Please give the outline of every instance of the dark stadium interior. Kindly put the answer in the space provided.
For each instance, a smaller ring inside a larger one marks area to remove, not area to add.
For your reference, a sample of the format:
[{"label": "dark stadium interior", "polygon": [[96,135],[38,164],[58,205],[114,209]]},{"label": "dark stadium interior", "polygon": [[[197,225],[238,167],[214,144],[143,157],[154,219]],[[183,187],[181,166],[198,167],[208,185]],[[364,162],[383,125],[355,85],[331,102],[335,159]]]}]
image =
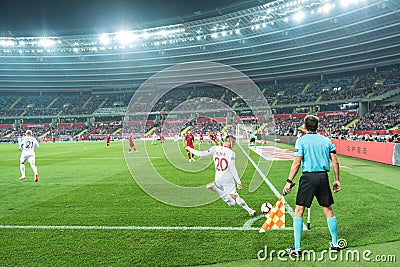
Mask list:
[{"label": "dark stadium interior", "polygon": [[0,0],[0,266],[211,266],[286,266],[292,262],[296,266],[396,266],[400,258],[399,196],[400,180],[400,0],[44,0]]},{"label": "dark stadium interior", "polygon": [[[107,133],[121,138],[122,121],[131,99],[142,83],[158,72],[177,64],[196,61],[215,61],[235,68],[254,80],[267,100],[273,114],[301,114],[323,112],[339,112],[335,115],[329,114],[320,131],[331,135],[351,133],[353,139],[360,130],[384,131],[388,134],[398,133],[400,122],[400,64],[399,1],[371,1],[367,4],[345,8],[339,5],[330,7],[329,14],[313,3],[302,7],[311,14],[299,22],[290,17],[293,13],[278,1],[250,1],[245,4],[235,1],[215,15],[218,9],[182,19],[181,22],[141,28],[126,32],[134,41],[121,42],[118,33],[79,32],[76,28],[64,34],[45,38],[4,33],[0,40],[0,121],[2,141],[12,141],[24,132],[27,127],[35,127],[35,135],[43,139],[48,137],[69,136],[73,139],[85,140],[103,138]],[[152,128],[159,128],[167,113],[173,110],[183,102],[202,97],[217,99],[232,108],[240,116],[254,116],[244,100],[226,88],[205,83],[183,85],[171,91],[154,104],[151,115],[146,121],[146,127],[142,135]],[[303,124],[296,118],[275,118],[276,132],[281,135],[291,134]],[[209,132],[201,128],[222,128],[215,122],[208,122],[204,126],[194,125],[197,132]],[[356,114],[339,113],[347,110],[356,110]],[[206,7],[217,8],[207,2]]]}]

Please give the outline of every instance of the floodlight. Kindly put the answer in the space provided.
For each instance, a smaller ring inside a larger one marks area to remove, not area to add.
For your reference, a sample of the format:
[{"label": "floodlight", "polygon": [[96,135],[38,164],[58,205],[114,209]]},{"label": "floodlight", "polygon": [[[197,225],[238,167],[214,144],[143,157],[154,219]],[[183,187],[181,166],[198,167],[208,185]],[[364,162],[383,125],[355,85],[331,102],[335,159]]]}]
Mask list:
[{"label": "floodlight", "polygon": [[14,44],[14,41],[10,40],[0,40],[0,46],[8,47],[10,46],[14,46],[15,42]]},{"label": "floodlight", "polygon": [[144,37],[142,38],[148,39],[150,37],[150,33],[146,32],[144,32],[142,36]]},{"label": "floodlight", "polygon": [[54,40],[45,38],[41,38],[38,43],[40,46],[47,47],[53,46],[56,42]]},{"label": "floodlight", "polygon": [[340,2],[341,6],[346,7],[347,7],[351,4],[355,4],[359,2],[358,0],[341,0]]},{"label": "floodlight", "polygon": [[341,6],[346,7],[349,5],[349,0],[341,0],[340,2]]},{"label": "floodlight", "polygon": [[161,31],[157,32],[157,34],[163,36],[163,37],[167,36],[168,32],[165,30],[159,30]]},{"label": "floodlight", "polygon": [[304,12],[300,11],[297,12],[297,13],[293,15],[293,19],[297,22],[300,22],[305,16]]},{"label": "floodlight", "polygon": [[335,5],[334,4],[326,3],[322,8],[322,12],[327,13],[328,13],[333,9]]},{"label": "floodlight", "polygon": [[101,44],[106,45],[108,45],[111,41],[111,39],[108,34],[102,34],[99,39]]},{"label": "floodlight", "polygon": [[118,32],[116,35],[116,39],[122,44],[126,44],[130,43],[136,39],[136,36],[131,32]]}]

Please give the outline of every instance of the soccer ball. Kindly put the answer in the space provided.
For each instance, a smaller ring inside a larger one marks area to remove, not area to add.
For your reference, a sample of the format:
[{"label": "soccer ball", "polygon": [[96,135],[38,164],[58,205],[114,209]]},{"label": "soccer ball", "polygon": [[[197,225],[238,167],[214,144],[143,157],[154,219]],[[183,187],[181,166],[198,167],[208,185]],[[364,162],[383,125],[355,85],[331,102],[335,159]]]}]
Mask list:
[{"label": "soccer ball", "polygon": [[272,208],[272,205],[270,203],[266,202],[262,204],[261,207],[261,211],[264,215],[265,214],[269,213]]}]

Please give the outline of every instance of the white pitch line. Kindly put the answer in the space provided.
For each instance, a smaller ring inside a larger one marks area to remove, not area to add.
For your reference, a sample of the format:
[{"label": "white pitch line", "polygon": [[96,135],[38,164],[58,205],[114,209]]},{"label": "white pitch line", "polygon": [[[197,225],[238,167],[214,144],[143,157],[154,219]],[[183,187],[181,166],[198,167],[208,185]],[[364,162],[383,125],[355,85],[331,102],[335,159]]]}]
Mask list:
[{"label": "white pitch line", "polygon": [[[282,196],[274,186],[269,180],[262,172],[260,169],[245,151],[241,145],[240,144],[238,145],[242,151],[246,156],[260,175],[270,188],[279,200]],[[285,200],[285,205],[288,211],[292,218],[294,218],[294,212],[293,210],[287,202]],[[303,222],[303,229],[307,229],[306,225]],[[255,220],[254,221],[250,220],[248,221],[252,221],[253,224]],[[290,229],[288,228],[283,228],[288,230]],[[256,217],[257,218],[261,216]],[[247,223],[246,221],[245,225]],[[248,226],[251,227],[251,226],[252,225]],[[259,155],[257,152],[256,153]]]},{"label": "white pitch line", "polygon": [[[248,159],[252,164],[256,170],[260,175],[266,183],[270,188],[277,198],[280,199],[282,196],[274,186],[269,180],[262,172],[260,169],[250,157],[245,151],[242,147],[243,146],[239,145],[240,149],[241,149]],[[293,217],[294,217],[294,213],[292,208],[286,202],[286,206],[290,215]]]},{"label": "white pitch line", "polygon": [[[198,226],[78,226],[58,225],[60,226],[52,225],[54,226],[48,225],[49,226],[41,225],[0,225],[0,229],[40,229],[63,230],[177,230],[186,231],[190,230],[199,231],[258,231],[260,228],[250,227],[246,228],[242,227],[220,227]],[[292,230],[291,226],[289,228],[280,229],[283,230]]]},{"label": "white pitch line", "polygon": [[[67,154],[71,154],[71,151],[66,151],[50,153],[43,153],[40,151],[40,147],[39,150],[35,150],[37,151],[36,156],[36,160],[38,160],[39,158],[40,161],[45,160],[53,160],[51,159],[46,159],[46,157],[57,155]],[[18,156],[17,158],[10,159],[6,159],[3,161],[17,161],[21,158]],[[84,146],[84,150],[88,151],[89,150],[94,150],[98,149],[97,147],[93,147],[93,149],[88,149],[85,147]],[[55,158],[54,160],[56,160]]]},{"label": "white pitch line", "polygon": [[[112,157],[96,158],[97,157],[89,158],[79,158],[78,156],[77,160],[91,160],[95,161],[100,160],[120,160],[123,158],[117,157]],[[57,161],[60,159],[54,158],[40,158],[40,161]],[[132,159],[144,158],[147,159],[160,159],[164,157],[132,157]]]},{"label": "white pitch line", "polygon": [[[118,157],[114,157],[112,158],[110,157],[98,158],[92,157],[94,158],[81,158],[77,157],[76,160],[120,160],[122,159]],[[57,161],[60,159],[54,158],[41,158],[40,161]]]},{"label": "white pitch line", "polygon": [[251,219],[250,219],[244,223],[243,227],[244,229],[248,229],[252,228],[252,224],[256,221],[262,218],[263,217],[265,217],[265,215],[260,215],[255,217]]}]

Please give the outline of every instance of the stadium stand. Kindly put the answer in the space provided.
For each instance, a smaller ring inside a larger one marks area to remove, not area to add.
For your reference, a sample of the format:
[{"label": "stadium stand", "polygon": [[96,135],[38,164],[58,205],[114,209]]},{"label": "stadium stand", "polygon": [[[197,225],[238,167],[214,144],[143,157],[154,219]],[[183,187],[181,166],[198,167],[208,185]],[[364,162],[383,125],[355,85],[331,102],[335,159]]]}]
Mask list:
[{"label": "stadium stand", "polygon": [[[109,33],[110,45],[99,42],[101,36],[93,33],[81,34],[68,34],[52,38],[52,46],[46,48],[40,47],[40,37],[2,37],[0,45],[0,60],[7,64],[2,64],[0,87],[0,126],[0,137],[4,140],[14,140],[27,128],[35,128],[35,134],[43,139],[82,140],[99,140],[109,133],[120,139],[123,118],[133,95],[144,82],[156,73],[176,64],[197,61],[215,61],[235,68],[254,80],[267,100],[275,117],[275,132],[281,135],[294,135],[302,125],[303,114],[318,114],[324,117],[320,132],[343,136],[361,131],[398,132],[399,124],[400,80],[400,42],[398,13],[400,1],[389,1],[384,5],[380,1],[371,0],[366,5],[356,5],[345,11],[338,6],[325,15],[319,12],[321,0],[303,8],[314,15],[307,16],[301,23],[288,18],[285,14],[291,14],[290,8],[275,1],[243,10],[230,10],[209,18],[199,18],[182,23],[132,31],[138,38],[134,44],[121,45],[113,33]],[[217,108],[221,103],[231,108],[249,124],[256,122],[243,97],[215,84],[195,83],[179,85],[152,104],[152,115],[142,121],[134,121],[128,126],[141,136],[151,131],[160,134],[166,127],[170,135],[180,130],[183,119],[198,133],[222,131],[224,122],[194,122],[183,113],[202,107],[199,98],[211,99],[209,106]],[[182,111],[176,118],[167,118],[167,114],[175,110]],[[138,101],[138,110],[151,104]],[[213,117],[224,118],[223,112],[214,112]],[[182,78],[178,72],[174,79],[178,84]],[[167,128],[164,122],[174,119],[180,123],[168,123]],[[278,5],[286,12],[275,12]],[[161,88],[166,85],[161,83],[154,86]],[[274,15],[266,16],[266,11]],[[347,113],[355,108],[355,113]]]},{"label": "stadium stand", "polygon": [[[265,89],[264,96],[273,106],[303,103],[315,104],[317,99],[329,101],[341,100],[348,101],[375,97],[400,88],[400,79],[399,66],[395,65],[378,72],[372,72],[364,71],[362,75],[358,76],[315,81],[308,81],[293,83],[284,81],[277,85],[266,85],[262,82],[258,82],[258,86]],[[14,116],[27,117],[31,116],[68,115],[88,115],[96,112],[102,114],[113,113],[113,109],[121,111],[128,106],[132,94],[80,94],[64,92],[61,96],[43,94],[39,96],[35,94],[13,95],[3,95],[1,115],[10,117]],[[159,112],[164,111],[170,111],[184,101],[200,97],[217,99],[231,107],[236,108],[246,107],[245,102],[231,91],[219,87],[208,85],[204,86],[185,87],[170,92],[162,97],[154,106],[153,111]],[[306,93],[302,91],[307,87]]]}]

